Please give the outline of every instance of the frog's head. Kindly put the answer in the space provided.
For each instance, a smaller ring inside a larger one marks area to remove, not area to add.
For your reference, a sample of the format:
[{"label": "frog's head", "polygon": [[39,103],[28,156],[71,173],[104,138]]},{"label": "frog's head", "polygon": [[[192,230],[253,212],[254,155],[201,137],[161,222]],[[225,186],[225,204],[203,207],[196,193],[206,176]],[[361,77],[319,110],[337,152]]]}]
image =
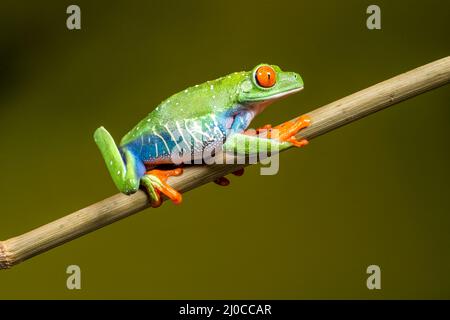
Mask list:
[{"label": "frog's head", "polygon": [[292,72],[288,72],[282,71],[277,65],[259,64],[252,71],[248,72],[246,78],[240,82],[238,99],[241,104],[260,105],[267,105],[274,101],[278,100],[289,95],[297,92],[303,89],[303,81],[299,74]]}]

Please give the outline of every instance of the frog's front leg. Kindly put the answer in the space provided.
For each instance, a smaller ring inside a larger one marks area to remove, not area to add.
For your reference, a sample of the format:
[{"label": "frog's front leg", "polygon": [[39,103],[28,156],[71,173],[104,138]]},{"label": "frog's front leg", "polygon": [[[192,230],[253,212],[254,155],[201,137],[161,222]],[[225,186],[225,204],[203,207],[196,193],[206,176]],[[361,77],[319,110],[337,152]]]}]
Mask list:
[{"label": "frog's front leg", "polygon": [[300,130],[309,126],[311,122],[309,116],[304,115],[292,121],[289,121],[280,125],[269,129],[265,137],[261,137],[255,134],[251,134],[246,132],[233,134],[228,137],[223,147],[225,152],[241,155],[251,155],[258,154],[263,151],[266,152],[278,152],[293,146],[301,147],[308,143],[306,139],[296,140],[295,136]]},{"label": "frog's front leg", "polygon": [[295,136],[298,131],[309,126],[311,121],[309,116],[303,115],[298,118],[281,124],[273,128],[269,123],[255,130],[248,130],[244,132],[244,134],[251,135],[263,135],[267,138],[277,139],[281,141],[290,142],[294,146],[301,147],[307,145],[308,143],[307,139],[296,140],[294,136]]}]

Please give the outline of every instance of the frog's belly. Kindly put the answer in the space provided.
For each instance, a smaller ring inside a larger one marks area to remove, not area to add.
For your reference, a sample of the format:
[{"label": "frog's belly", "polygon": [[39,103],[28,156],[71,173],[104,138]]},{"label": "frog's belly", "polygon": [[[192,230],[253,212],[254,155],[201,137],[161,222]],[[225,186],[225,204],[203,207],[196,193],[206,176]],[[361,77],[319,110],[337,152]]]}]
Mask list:
[{"label": "frog's belly", "polygon": [[182,163],[189,164],[200,163],[209,159],[220,150],[227,136],[227,130],[225,125],[221,125],[218,121],[209,123],[200,123],[198,122],[185,124],[183,120],[182,124],[178,121],[177,125],[169,124],[155,130],[148,134],[144,135],[125,146],[129,150],[148,167],[155,166],[161,164],[178,164]]}]

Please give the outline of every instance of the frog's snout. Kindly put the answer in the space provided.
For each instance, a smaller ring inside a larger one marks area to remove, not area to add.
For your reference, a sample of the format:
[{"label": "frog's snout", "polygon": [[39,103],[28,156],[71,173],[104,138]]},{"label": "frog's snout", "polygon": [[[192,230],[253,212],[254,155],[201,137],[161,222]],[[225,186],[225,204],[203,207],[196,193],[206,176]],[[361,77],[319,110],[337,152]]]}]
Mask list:
[{"label": "frog's snout", "polygon": [[302,77],[297,73],[295,72],[284,72],[280,74],[279,81],[279,87],[283,89],[283,91],[289,91],[293,90],[297,91],[303,89],[304,85]]},{"label": "frog's snout", "polygon": [[297,73],[295,72],[290,72],[289,74],[290,78],[293,83],[296,83],[299,88],[303,88],[304,85],[302,77]]}]

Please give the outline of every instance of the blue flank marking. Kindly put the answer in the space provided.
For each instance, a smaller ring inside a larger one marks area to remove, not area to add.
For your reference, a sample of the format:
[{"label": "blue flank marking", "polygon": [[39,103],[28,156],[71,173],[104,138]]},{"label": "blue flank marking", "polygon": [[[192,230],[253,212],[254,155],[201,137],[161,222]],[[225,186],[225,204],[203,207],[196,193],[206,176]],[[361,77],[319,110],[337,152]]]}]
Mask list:
[{"label": "blue flank marking", "polygon": [[[132,141],[123,147],[131,151],[137,158],[143,162],[157,162],[163,159],[166,159],[170,157],[171,151],[176,145],[168,133],[162,133],[158,133],[161,138],[156,135],[152,134],[145,135]],[[181,138],[179,142],[181,142]]]},{"label": "blue flank marking", "polygon": [[[146,135],[139,137],[120,148],[127,149],[137,158],[137,162],[149,164],[170,163],[171,152],[178,150],[177,145],[181,148],[187,140],[190,148],[197,147],[194,152],[203,152],[208,147],[214,147],[223,143],[228,133],[226,127],[226,120],[229,114],[215,115],[216,125],[209,115],[201,118],[196,121],[200,127],[193,131],[195,121],[183,120],[177,121],[182,131],[182,137],[175,123],[171,123],[167,125],[171,133],[171,135],[164,126],[158,126],[155,130],[157,134],[150,133]],[[187,122],[189,130],[186,130],[185,122]],[[203,143],[199,147],[198,139]],[[173,136],[178,141],[173,140]],[[196,139],[191,136],[194,135]]]}]

